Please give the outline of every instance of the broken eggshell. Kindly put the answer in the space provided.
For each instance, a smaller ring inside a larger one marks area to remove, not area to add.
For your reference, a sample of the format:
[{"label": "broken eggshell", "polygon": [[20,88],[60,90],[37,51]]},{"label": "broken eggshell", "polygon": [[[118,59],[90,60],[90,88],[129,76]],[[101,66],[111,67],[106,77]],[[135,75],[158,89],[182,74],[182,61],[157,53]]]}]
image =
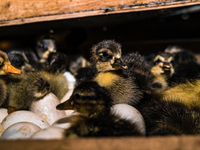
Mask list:
[{"label": "broken eggshell", "polygon": [[6,116],[2,122],[2,127],[3,125],[4,129],[6,129],[10,126],[16,123],[21,122],[28,122],[33,123],[40,127],[41,129],[46,128],[50,126],[48,122],[45,119],[30,111],[26,111],[22,110],[20,111],[16,111]]},{"label": "broken eggshell", "polygon": [[111,111],[114,114],[120,117],[121,118],[126,119],[135,124],[136,124],[141,133],[144,135],[146,134],[146,129],[144,119],[140,112],[135,108],[127,104],[116,104],[112,106]]},{"label": "broken eggshell", "polygon": [[60,102],[56,96],[52,93],[50,93],[47,95],[42,99],[35,101],[33,101],[29,109],[31,111],[37,114],[43,118],[51,125],[57,120],[61,118],[66,117],[65,111],[61,111],[56,109],[56,106],[61,103]]},{"label": "broken eggshell", "polygon": [[16,123],[10,126],[2,133],[1,138],[2,139],[26,139],[28,138],[36,132],[41,129],[40,127],[32,123],[28,122],[19,122],[17,123]]},{"label": "broken eggshell", "polygon": [[50,128],[43,129],[38,131],[31,136],[30,139],[60,139],[64,138],[64,132],[65,130],[61,128],[57,127],[48,127]]}]

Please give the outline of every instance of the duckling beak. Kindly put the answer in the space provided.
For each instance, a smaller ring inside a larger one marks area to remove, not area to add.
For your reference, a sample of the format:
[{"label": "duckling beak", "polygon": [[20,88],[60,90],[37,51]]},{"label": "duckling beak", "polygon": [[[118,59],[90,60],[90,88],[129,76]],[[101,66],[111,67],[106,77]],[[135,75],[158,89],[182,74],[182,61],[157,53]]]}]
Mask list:
[{"label": "duckling beak", "polygon": [[9,63],[5,63],[4,72],[7,74],[11,73],[14,74],[21,74],[21,70],[18,69],[13,66]]},{"label": "duckling beak", "polygon": [[118,69],[126,69],[129,67],[127,65],[123,63],[121,59],[115,57],[115,60],[113,64],[111,64],[113,68]]},{"label": "duckling beak", "polygon": [[171,65],[170,67],[169,63],[164,63],[162,69],[164,71],[169,72],[171,69]]},{"label": "duckling beak", "polygon": [[56,109],[61,110],[73,110],[74,108],[73,103],[74,105],[73,101],[68,100],[56,106]]}]

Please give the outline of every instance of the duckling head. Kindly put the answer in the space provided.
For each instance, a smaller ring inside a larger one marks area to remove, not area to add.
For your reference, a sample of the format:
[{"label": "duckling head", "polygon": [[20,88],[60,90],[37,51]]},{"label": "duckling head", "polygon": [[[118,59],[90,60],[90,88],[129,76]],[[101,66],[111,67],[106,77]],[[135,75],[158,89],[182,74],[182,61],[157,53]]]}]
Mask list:
[{"label": "duckling head", "polygon": [[105,114],[109,112],[110,110],[111,104],[112,102],[110,94],[106,88],[98,85],[97,82],[91,81],[86,81],[77,85],[72,95],[69,100],[65,101],[65,102],[58,105],[57,106],[56,108],[59,110],[65,110],[74,109],[77,113],[78,111],[81,115],[88,116],[92,116],[101,114]]},{"label": "duckling head", "polygon": [[35,69],[32,67],[32,66],[29,62],[29,60],[26,55],[24,51],[23,50],[19,50],[15,49],[17,50],[11,50],[7,52],[8,57],[12,65],[17,68],[23,71],[30,71]]},{"label": "duckling head", "polygon": [[123,62],[121,56],[122,51],[121,50],[121,45],[113,40],[105,40],[92,47],[92,51],[91,52],[92,54],[91,61],[96,67],[99,72],[109,71],[111,70],[126,69],[128,68],[126,64],[124,63]]},{"label": "duckling head", "polygon": [[11,74],[21,74],[21,70],[18,69],[11,65],[11,64],[6,53],[2,51],[0,51],[0,75]]},{"label": "duckling head", "polygon": [[151,70],[152,74],[157,77],[161,77],[165,79],[167,79],[171,77],[174,73],[173,63],[174,59],[173,55],[169,53],[162,53],[158,55],[157,55],[154,60],[153,62],[153,66]]},{"label": "duckling head", "polygon": [[173,46],[168,46],[164,51],[165,53],[169,53],[174,55],[180,52],[185,51],[180,47],[175,45]]},{"label": "duckling head", "polygon": [[36,49],[37,53],[40,58],[41,63],[45,62],[45,59],[47,59],[50,53],[55,52],[56,52],[56,45],[55,40],[51,37],[42,37],[42,38],[37,40],[37,44]]}]

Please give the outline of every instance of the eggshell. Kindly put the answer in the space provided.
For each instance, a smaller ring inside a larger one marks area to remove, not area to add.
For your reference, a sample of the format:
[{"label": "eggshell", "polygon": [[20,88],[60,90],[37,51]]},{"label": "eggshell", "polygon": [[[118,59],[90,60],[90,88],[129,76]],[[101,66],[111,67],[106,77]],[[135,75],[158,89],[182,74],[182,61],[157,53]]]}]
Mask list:
[{"label": "eggshell", "polygon": [[7,110],[6,108],[0,108],[0,121],[1,123],[3,119],[8,115]]},{"label": "eggshell", "polygon": [[16,123],[8,127],[3,133],[1,137],[1,139],[26,139],[28,138],[36,132],[41,129],[40,127],[32,123],[28,122],[18,122],[20,123]]},{"label": "eggshell", "polygon": [[111,112],[117,115],[121,118],[126,119],[133,123],[135,123],[138,127],[141,133],[144,135],[146,134],[146,129],[144,119],[143,117],[138,110],[131,106],[127,104],[115,104],[117,105],[113,105],[112,109],[111,107]]},{"label": "eggshell", "polygon": [[69,89],[74,89],[74,86],[76,82],[76,80],[72,74],[70,72],[66,71],[63,75],[65,76],[69,84]]},{"label": "eggshell", "polygon": [[52,125],[52,123],[61,118],[66,117],[66,115],[65,111],[58,110],[57,111],[56,106],[61,103],[60,102],[56,96],[52,93],[50,93],[47,95],[42,99],[35,101],[33,101],[31,105],[29,110],[37,114],[42,117],[51,125]]},{"label": "eggshell", "polygon": [[33,123],[37,125],[41,128],[46,128],[50,126],[48,122],[45,119],[30,111],[26,111],[22,110],[20,111],[16,111],[6,116],[2,122],[2,126],[3,124],[4,129],[6,129],[10,126],[16,123],[21,122],[28,122]]},{"label": "eggshell", "polygon": [[30,138],[31,139],[60,139],[64,138],[63,133],[64,135],[64,129],[56,127],[50,127],[42,130],[40,130],[32,135]]}]

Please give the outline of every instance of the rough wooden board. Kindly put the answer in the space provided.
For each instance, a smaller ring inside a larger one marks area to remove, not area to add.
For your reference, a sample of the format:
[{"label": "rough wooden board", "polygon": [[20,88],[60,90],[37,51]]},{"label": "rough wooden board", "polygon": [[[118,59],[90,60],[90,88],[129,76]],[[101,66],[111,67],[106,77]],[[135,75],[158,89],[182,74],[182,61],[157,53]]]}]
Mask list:
[{"label": "rough wooden board", "polygon": [[31,150],[83,150],[81,149],[90,150],[127,150],[131,149],[138,150],[196,150],[200,149],[200,136],[170,136],[168,137],[156,137],[146,138],[138,137],[116,138],[86,138],[76,139],[54,140],[0,140],[0,149],[2,150],[6,149],[15,150],[26,150],[24,149]]},{"label": "rough wooden board", "polygon": [[[122,13],[138,11],[142,11],[158,9],[177,7],[193,5],[200,4],[199,0],[194,2],[192,1],[178,1],[174,2],[165,0],[157,1],[159,0],[135,0],[137,1],[129,0],[89,0],[91,1],[85,0],[57,0],[53,1],[47,0],[34,0],[36,1],[28,0],[0,0],[0,26],[4,26],[22,24],[36,22],[55,20],[64,19],[76,18],[90,16],[101,15],[105,15],[117,13]],[[106,9],[111,8],[113,9]]]}]

